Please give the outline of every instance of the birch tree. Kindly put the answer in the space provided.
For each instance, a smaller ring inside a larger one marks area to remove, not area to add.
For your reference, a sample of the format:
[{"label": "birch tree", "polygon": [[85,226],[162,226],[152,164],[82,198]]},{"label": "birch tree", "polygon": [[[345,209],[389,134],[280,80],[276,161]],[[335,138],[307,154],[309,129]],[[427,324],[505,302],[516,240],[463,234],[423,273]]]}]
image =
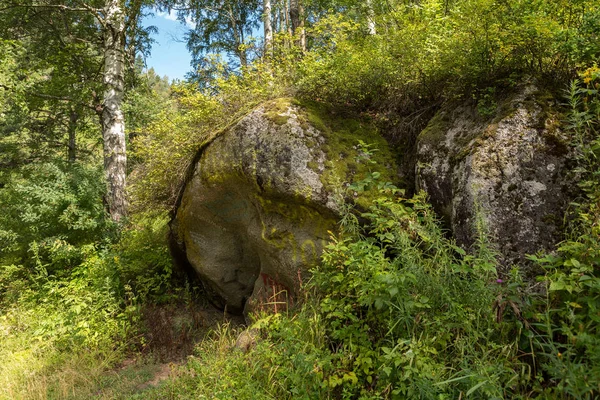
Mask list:
[{"label": "birch tree", "polygon": [[[38,108],[49,114],[48,120],[57,120],[56,116],[64,115],[67,135],[68,159],[73,162],[76,157],[76,139],[77,127],[85,113],[93,110],[97,114],[102,132],[105,174],[107,186],[105,201],[108,213],[114,221],[121,221],[128,211],[125,192],[127,159],[125,144],[125,126],[122,108],[125,80],[126,56],[134,57],[138,47],[136,42],[141,33],[137,23],[143,16],[140,9],[151,4],[151,0],[64,0],[4,0],[0,10],[0,35],[6,39],[25,40],[30,57],[35,60],[48,71],[36,91],[28,92],[29,97],[42,99],[47,102]],[[52,115],[52,111],[65,109],[63,113]]]},{"label": "birch tree", "polygon": [[273,39],[272,16],[272,11],[271,0],[263,0],[263,13],[264,35],[264,50],[265,54],[270,53],[272,50]]},{"label": "birch tree", "polygon": [[125,59],[125,12],[119,0],[106,0],[104,11],[105,18],[101,22],[104,28],[104,79],[105,89],[102,108],[100,115],[102,127],[104,148],[104,167],[107,183],[107,193],[106,200],[109,213],[112,219],[118,222],[125,216],[127,211],[126,188],[126,168],[127,158],[126,154],[125,123],[122,108],[125,79],[124,75]]},{"label": "birch tree", "polygon": [[372,0],[366,0],[367,16],[368,21],[367,23],[369,35],[376,35],[377,32],[376,27],[375,19],[375,15],[373,7]]}]

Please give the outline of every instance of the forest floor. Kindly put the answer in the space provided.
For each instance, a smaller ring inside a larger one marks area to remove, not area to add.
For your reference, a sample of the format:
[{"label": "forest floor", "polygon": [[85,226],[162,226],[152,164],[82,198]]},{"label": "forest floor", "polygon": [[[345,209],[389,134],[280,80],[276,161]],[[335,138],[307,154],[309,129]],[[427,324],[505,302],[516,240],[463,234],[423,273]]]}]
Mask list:
[{"label": "forest floor", "polygon": [[144,392],[156,387],[176,374],[176,370],[187,362],[189,356],[193,356],[195,347],[221,325],[227,323],[232,327],[238,327],[243,326],[245,322],[243,317],[225,313],[209,305],[191,304],[181,304],[158,305],[146,306],[142,313],[144,330],[141,340],[142,347],[112,369],[105,371],[97,381],[91,383],[94,388],[92,396],[97,399],[136,398],[144,398]]}]

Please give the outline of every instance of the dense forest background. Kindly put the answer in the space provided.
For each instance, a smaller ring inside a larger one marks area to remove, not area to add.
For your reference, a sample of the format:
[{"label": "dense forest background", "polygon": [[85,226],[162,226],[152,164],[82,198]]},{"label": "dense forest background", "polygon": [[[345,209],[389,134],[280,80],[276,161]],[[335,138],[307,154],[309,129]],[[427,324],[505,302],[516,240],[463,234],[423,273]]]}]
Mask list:
[{"label": "dense forest background", "polygon": [[[0,369],[0,397],[5,398],[420,398],[594,398],[600,394],[600,135],[600,3],[596,0],[149,0],[4,0],[0,6]],[[561,127],[568,135],[574,158],[573,178],[579,194],[566,217],[564,239],[554,252],[529,257],[545,272],[537,278],[544,290],[530,291],[515,266],[509,278],[498,279],[495,253],[483,234],[469,255],[446,236],[423,194],[413,195],[410,182],[399,188],[383,185],[359,225],[356,210],[346,207],[339,227],[306,289],[306,298],[287,313],[254,315],[253,334],[261,338],[250,353],[231,350],[240,330],[232,322],[217,324],[208,334],[197,327],[212,325],[195,311],[202,302],[202,286],[174,267],[167,245],[168,222],[188,166],[200,145],[266,100],[289,96],[318,102],[333,114],[370,119],[401,156],[441,106],[469,101],[482,117],[494,116],[499,98],[525,81],[551,91],[561,105]],[[183,23],[191,19],[196,25],[185,36],[194,64],[186,81],[172,83],[144,67],[144,56],[152,52],[151,28],[142,28],[141,18],[155,11],[175,11]],[[180,338],[192,341],[204,337],[188,360],[170,346]],[[147,384],[166,362],[175,360],[168,378],[157,387]],[[163,337],[151,327],[166,320]]]}]

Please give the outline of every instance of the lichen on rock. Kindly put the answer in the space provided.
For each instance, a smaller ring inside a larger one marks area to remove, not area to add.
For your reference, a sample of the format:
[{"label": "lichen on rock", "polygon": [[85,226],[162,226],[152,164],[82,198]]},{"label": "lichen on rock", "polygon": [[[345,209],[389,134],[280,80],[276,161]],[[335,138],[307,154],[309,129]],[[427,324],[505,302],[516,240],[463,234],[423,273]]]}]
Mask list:
[{"label": "lichen on rock", "polygon": [[368,123],[352,120],[341,120],[313,102],[303,104],[291,99],[278,99],[261,105],[203,147],[181,197],[172,226],[173,242],[202,280],[215,301],[233,311],[259,307],[265,304],[282,308],[293,298],[309,269],[317,263],[330,231],[335,230],[338,214],[336,195],[344,184],[373,167],[356,162],[360,150],[356,147],[359,139],[373,144],[380,150],[372,155],[377,159],[382,179],[392,180],[395,170],[392,157],[385,142]]},{"label": "lichen on rock", "polygon": [[[560,225],[568,200],[569,185],[566,181],[565,165],[568,160],[568,147],[557,125],[557,113],[547,97],[530,83],[499,104],[499,113],[491,120],[483,120],[467,105],[441,111],[417,140],[418,161],[416,169],[418,188],[427,192],[434,207],[452,230],[458,243],[467,247],[471,246],[477,236],[477,219],[483,222],[487,233],[501,255],[504,272],[515,262],[523,262],[528,254],[550,249],[560,238]],[[537,271],[525,271],[530,277]]]}]

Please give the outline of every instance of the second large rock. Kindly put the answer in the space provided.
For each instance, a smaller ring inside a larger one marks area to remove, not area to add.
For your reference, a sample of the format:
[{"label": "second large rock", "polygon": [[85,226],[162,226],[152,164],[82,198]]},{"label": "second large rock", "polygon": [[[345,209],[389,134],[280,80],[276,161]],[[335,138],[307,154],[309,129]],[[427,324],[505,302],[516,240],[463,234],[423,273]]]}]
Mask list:
[{"label": "second large rock", "polygon": [[[458,243],[467,247],[471,246],[480,234],[487,234],[500,254],[505,273],[513,263],[523,264],[527,254],[550,250],[560,238],[561,225],[569,197],[570,183],[566,180],[569,147],[559,128],[559,122],[552,97],[529,84],[511,96],[499,101],[496,115],[486,119],[468,105],[443,109],[430,123],[418,139],[417,186],[427,192],[434,207],[452,230]],[[531,278],[539,271],[525,271]]]}]

